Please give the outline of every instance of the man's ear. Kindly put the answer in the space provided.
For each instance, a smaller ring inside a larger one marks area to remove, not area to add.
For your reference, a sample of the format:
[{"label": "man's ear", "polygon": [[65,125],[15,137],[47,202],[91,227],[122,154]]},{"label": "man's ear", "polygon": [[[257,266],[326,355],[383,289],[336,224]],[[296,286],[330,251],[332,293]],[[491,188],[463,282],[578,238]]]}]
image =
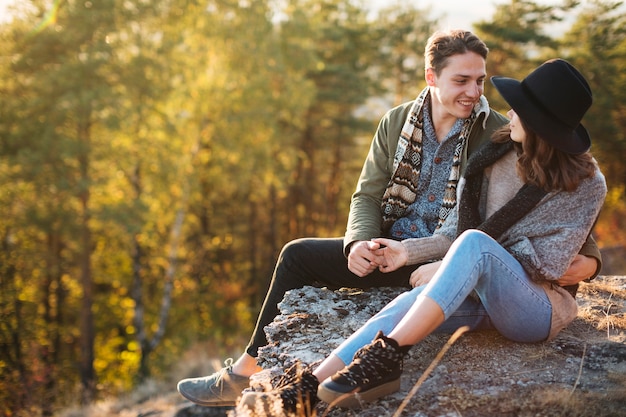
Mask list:
[{"label": "man's ear", "polygon": [[435,72],[433,68],[427,68],[425,71],[425,79],[428,86],[434,86],[436,77]]}]

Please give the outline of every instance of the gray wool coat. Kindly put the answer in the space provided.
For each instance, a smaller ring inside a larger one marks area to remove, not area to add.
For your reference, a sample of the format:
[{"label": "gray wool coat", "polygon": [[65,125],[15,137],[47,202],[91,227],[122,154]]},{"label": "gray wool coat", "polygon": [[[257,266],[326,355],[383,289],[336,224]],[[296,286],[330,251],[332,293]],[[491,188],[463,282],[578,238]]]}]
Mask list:
[{"label": "gray wool coat", "polygon": [[[570,192],[560,191],[548,193],[529,213],[500,236],[498,242],[520,262],[533,280],[541,282],[552,303],[553,314],[551,338],[576,317],[576,304],[574,298],[561,287],[551,283],[563,275],[585,242],[601,209],[607,190],[605,178],[597,168],[595,175],[582,181],[576,191]],[[480,205],[481,218],[487,218],[513,197],[523,184],[516,172],[517,155],[512,151],[485,170]],[[442,258],[456,236],[458,216],[457,207],[451,212],[443,226],[432,237],[417,239],[409,239],[402,241],[409,255],[408,264],[417,264]],[[458,197],[462,192],[464,183],[461,179],[458,189]]]}]

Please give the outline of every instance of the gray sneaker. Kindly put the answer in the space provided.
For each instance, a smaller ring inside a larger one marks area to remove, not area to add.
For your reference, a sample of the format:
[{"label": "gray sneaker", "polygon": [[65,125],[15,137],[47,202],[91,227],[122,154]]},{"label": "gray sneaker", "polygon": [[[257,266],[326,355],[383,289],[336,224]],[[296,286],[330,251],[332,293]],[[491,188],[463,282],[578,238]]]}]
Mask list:
[{"label": "gray sneaker", "polygon": [[232,373],[232,359],[225,360],[225,367],[211,375],[204,377],[183,379],[177,385],[177,389],[180,394],[187,399],[197,404],[204,406],[235,406],[238,398],[243,390],[249,386],[249,378]]}]

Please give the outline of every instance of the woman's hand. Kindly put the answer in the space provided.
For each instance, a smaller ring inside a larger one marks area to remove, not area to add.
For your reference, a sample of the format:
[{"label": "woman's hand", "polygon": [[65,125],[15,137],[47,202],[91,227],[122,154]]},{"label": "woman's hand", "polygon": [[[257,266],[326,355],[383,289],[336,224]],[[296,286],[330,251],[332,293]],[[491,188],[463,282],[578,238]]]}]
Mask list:
[{"label": "woman's hand", "polygon": [[401,242],[395,240],[382,238],[376,238],[371,241],[383,247],[381,251],[384,257],[383,263],[379,266],[379,270],[384,273],[394,271],[406,265],[408,258],[407,250]]},{"label": "woman's hand", "polygon": [[596,258],[586,256],[578,254],[574,259],[565,273],[557,282],[560,286],[574,285],[592,276],[596,272],[598,265]]},{"label": "woman's hand", "polygon": [[441,265],[441,261],[431,263],[422,265],[415,270],[411,275],[409,281],[410,285],[414,288],[420,286],[425,285],[430,282],[430,281]]}]

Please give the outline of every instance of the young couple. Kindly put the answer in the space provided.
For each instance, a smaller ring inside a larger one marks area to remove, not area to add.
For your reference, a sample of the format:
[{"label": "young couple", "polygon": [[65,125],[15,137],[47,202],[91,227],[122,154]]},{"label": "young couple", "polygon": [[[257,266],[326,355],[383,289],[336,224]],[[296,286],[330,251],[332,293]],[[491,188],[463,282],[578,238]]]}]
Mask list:
[{"label": "young couple", "polygon": [[[576,316],[576,301],[566,288],[597,274],[601,263],[596,245],[588,236],[607,192],[604,180],[589,152],[590,138],[580,122],[591,104],[591,90],[582,75],[566,61],[558,59],[544,63],[521,82],[496,76],[491,81],[510,106],[509,121],[489,108],[483,95],[487,46],[469,31],[436,32],[429,40],[425,53],[427,86],[415,101],[391,110],[381,121],[353,197],[346,234],[343,239],[301,239],[283,247],[252,341],[237,362],[208,377],[185,379],[177,387],[183,396],[201,405],[233,405],[248,383],[248,377],[259,370],[256,361],[257,349],[266,343],[262,330],[277,313],[276,305],[287,290],[317,283],[333,288],[408,285],[414,288],[399,296],[334,351],[315,371],[305,370],[271,394],[247,392],[241,401],[250,406],[279,396],[287,412],[300,406],[321,400],[348,407],[398,390],[403,357],[411,347],[433,331],[452,331],[467,324],[472,329],[495,329],[509,339],[524,342],[539,342],[554,336]],[[442,257],[440,262],[423,264]]]}]

